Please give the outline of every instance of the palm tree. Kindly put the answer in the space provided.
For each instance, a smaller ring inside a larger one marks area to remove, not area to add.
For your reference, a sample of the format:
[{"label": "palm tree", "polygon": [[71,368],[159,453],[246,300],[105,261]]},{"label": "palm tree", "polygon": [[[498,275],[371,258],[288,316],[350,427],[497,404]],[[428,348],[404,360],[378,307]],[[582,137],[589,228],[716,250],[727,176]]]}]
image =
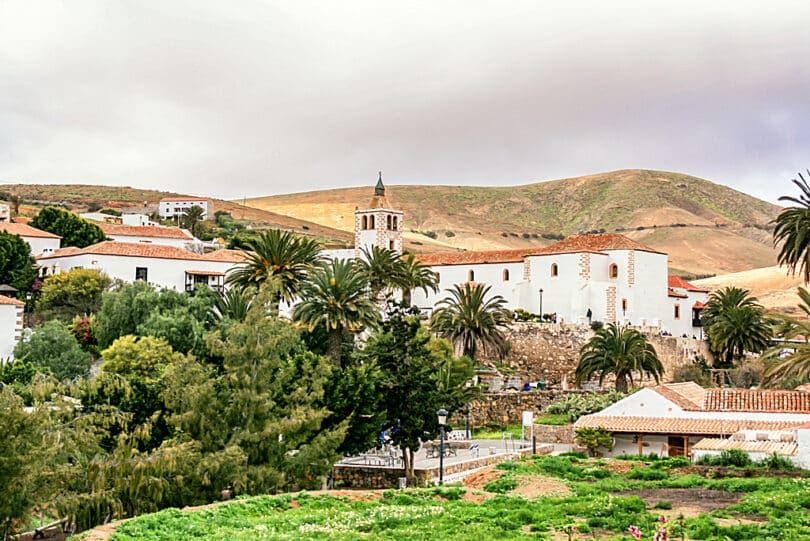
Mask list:
[{"label": "palm tree", "polygon": [[469,282],[460,286],[456,285],[448,291],[452,295],[438,302],[437,307],[431,318],[430,325],[433,331],[450,341],[462,355],[467,355],[475,360],[480,345],[484,350],[492,350],[502,359],[508,351],[508,344],[500,328],[509,322],[509,312],[505,307],[506,301],[498,294],[486,301],[491,286]]},{"label": "palm tree", "polygon": [[410,307],[412,300],[412,291],[415,289],[421,289],[427,294],[429,289],[435,293],[438,291],[438,281],[436,273],[417,259],[414,254],[408,253],[399,260],[398,275],[397,281],[402,291],[402,299],[405,306]]},{"label": "palm tree", "polygon": [[733,287],[727,287],[711,293],[702,314],[703,323],[709,341],[710,349],[728,365],[742,358],[745,352],[759,353],[768,347],[772,334],[768,320],[764,316],[764,310],[758,303],[756,297],[751,296],[749,290]]},{"label": "palm tree", "polygon": [[192,235],[196,237],[196,226],[201,220],[202,222],[205,211],[201,206],[194,205],[184,211],[183,222],[185,227],[189,229]]},{"label": "palm tree", "polygon": [[297,236],[290,232],[273,229],[259,233],[257,238],[245,242],[250,250],[245,261],[235,268],[228,276],[228,284],[244,287],[257,286],[271,277],[276,276],[281,280],[280,298],[290,302],[297,294],[304,279],[309,271],[321,261],[320,251],[321,247],[317,241]]},{"label": "palm tree", "polygon": [[375,327],[380,317],[376,305],[366,296],[367,284],[365,276],[357,272],[354,264],[346,260],[332,260],[331,263],[318,267],[313,270],[301,290],[302,301],[294,307],[293,318],[305,324],[312,330],[319,325],[324,325],[328,333],[328,354],[337,367],[341,367],[341,345],[344,331],[358,332],[367,327]]},{"label": "palm tree", "polygon": [[[789,348],[793,350],[790,354],[785,354],[785,343],[768,348],[761,358],[765,362],[764,381],[765,386],[776,386],[790,381],[803,382],[810,380],[810,320],[806,319],[800,320],[787,315],[774,316],[778,323],[776,333],[782,339],[791,341]],[[810,292],[804,288],[799,288],[800,303],[798,307],[810,319]]]},{"label": "palm tree", "polygon": [[798,205],[784,208],[775,220],[774,239],[774,244],[782,244],[778,257],[778,262],[787,266],[789,272],[795,275],[797,268],[802,275],[805,283],[810,282],[810,185],[799,172],[799,180],[793,179],[793,183],[797,185],[802,194],[797,198],[788,196],[779,197],[779,201],[787,201]]},{"label": "palm tree", "polygon": [[598,372],[600,385],[607,374],[615,374],[617,391],[628,392],[628,381],[633,384],[633,373],[651,374],[657,383],[664,372],[664,368],[654,348],[639,331],[611,323],[598,331],[580,351],[580,360],[575,372],[577,385],[587,381]]},{"label": "palm tree", "polygon": [[399,268],[399,262],[397,253],[393,251],[375,246],[369,248],[362,248],[362,257],[356,261],[357,268],[366,278],[369,288],[369,292],[371,299],[378,303],[381,299],[381,295],[384,291],[393,289],[398,286]]},{"label": "palm tree", "polygon": [[247,288],[233,287],[215,296],[215,303],[211,310],[219,320],[229,319],[239,322],[244,320],[251,307],[253,301],[256,296],[256,290],[251,287]]}]

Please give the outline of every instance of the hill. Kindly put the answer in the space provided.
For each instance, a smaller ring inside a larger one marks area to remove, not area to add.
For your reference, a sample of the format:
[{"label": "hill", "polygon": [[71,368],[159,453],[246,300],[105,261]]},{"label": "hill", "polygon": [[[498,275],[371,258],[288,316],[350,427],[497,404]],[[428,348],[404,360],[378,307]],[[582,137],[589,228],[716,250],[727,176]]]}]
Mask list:
[{"label": "hill", "polygon": [[[406,239],[426,240],[425,233],[436,236],[436,241],[448,247],[476,250],[499,249],[546,245],[556,236],[591,231],[618,231],[670,254],[671,270],[686,275],[718,274],[774,265],[776,253],[772,247],[769,222],[778,214],[780,207],[706,180],[682,174],[647,170],[624,170],[512,187],[409,186],[387,186],[387,197],[392,204],[405,212]],[[368,204],[371,183],[368,187],[330,190],[248,199],[245,204],[348,231],[352,231],[354,209]]]},{"label": "hill", "polygon": [[752,295],[756,296],[761,304],[766,308],[770,310],[798,315],[800,313],[797,308],[800,301],[797,291],[799,287],[804,286],[802,278],[798,275],[790,276],[784,267],[771,266],[698,280],[691,282],[696,286],[714,290],[731,286],[750,290]]}]

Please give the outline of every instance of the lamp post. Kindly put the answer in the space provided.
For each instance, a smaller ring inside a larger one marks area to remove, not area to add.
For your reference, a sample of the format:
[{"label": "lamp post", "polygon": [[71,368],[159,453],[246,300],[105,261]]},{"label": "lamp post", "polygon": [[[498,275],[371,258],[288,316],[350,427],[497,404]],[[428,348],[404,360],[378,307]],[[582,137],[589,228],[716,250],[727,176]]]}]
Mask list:
[{"label": "lamp post", "polygon": [[437,411],[437,413],[440,435],[439,464],[439,484],[442,485],[443,483],[443,468],[444,446],[444,440],[445,436],[444,427],[446,423],[448,413],[443,407]]},{"label": "lamp post", "polygon": [[543,290],[541,287],[539,290],[539,314],[542,321],[543,311]]},{"label": "lamp post", "polygon": [[31,300],[32,296],[31,292],[26,292],[26,302],[24,306],[24,327],[26,328],[30,327]]}]

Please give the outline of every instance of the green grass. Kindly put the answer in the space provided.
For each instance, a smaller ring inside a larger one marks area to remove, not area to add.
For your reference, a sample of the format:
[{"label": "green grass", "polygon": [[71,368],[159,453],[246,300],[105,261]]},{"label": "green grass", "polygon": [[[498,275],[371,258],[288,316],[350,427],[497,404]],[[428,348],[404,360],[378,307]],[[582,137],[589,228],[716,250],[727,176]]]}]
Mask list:
[{"label": "green grass", "polygon": [[535,420],[535,424],[545,425],[549,425],[562,426],[569,424],[569,414],[553,414],[547,413],[542,415]]},{"label": "green grass", "polygon": [[522,426],[519,424],[513,424],[505,426],[488,426],[472,429],[472,439],[494,439],[498,440],[502,439],[504,433],[511,433],[514,440],[515,439],[520,439],[522,431]]},{"label": "green grass", "polygon": [[[627,527],[633,524],[648,533],[653,531],[660,513],[672,507],[672,502],[661,500],[647,504],[640,497],[615,494],[624,490],[679,488],[702,488],[742,493],[740,502],[727,508],[670,523],[672,539],[737,540],[797,540],[810,538],[810,479],[757,478],[710,479],[695,475],[681,475],[665,460],[636,470],[661,473],[640,475],[637,480],[612,473],[604,460],[583,459],[575,456],[536,456],[498,465],[503,476],[486,486],[488,490],[504,493],[481,503],[466,502],[462,497],[466,489],[458,486],[384,492],[381,500],[353,501],[346,497],[306,494],[259,497],[192,512],[170,509],[130,520],[118,527],[111,541],[206,540],[301,539],[374,540],[393,539],[404,540],[559,539],[563,528],[576,524],[579,531],[599,539],[627,540]],[[573,495],[561,498],[541,497],[531,501],[507,494],[527,476],[538,475],[562,479],[572,488]],[[767,519],[761,524],[720,525],[716,518],[742,518],[752,515]]]}]

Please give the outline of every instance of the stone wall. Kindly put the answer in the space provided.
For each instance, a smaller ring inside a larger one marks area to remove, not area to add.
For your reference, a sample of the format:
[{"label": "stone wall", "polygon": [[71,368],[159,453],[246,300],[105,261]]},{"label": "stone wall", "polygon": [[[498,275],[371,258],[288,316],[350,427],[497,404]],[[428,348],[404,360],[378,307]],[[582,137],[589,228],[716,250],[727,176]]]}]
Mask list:
[{"label": "stone wall", "polygon": [[[588,326],[563,324],[528,323],[519,322],[511,325],[505,331],[506,337],[511,345],[511,352],[501,364],[501,371],[513,372],[525,382],[546,381],[549,388],[559,388],[564,389],[572,387],[580,350],[594,334]],[[690,363],[698,354],[709,358],[707,344],[703,341],[687,338],[660,336],[658,328],[639,328],[655,348],[665,368],[664,382],[670,381],[675,367]],[[640,382],[645,385],[655,384],[651,379]],[[499,364],[491,360],[488,364],[495,366]]]},{"label": "stone wall", "polygon": [[535,442],[565,444],[574,444],[574,433],[575,431],[573,425],[554,426],[552,425],[535,425],[534,428]]},{"label": "stone wall", "polygon": [[[572,394],[586,394],[586,392],[577,390],[567,391],[557,390],[520,392],[486,393],[479,399],[473,400],[470,404],[470,422],[472,427],[479,427],[491,423],[500,425],[522,423],[522,411],[533,411],[536,417],[551,403]],[[463,412],[459,412],[459,414],[451,419],[451,424],[456,428],[462,428],[466,425]]]}]

